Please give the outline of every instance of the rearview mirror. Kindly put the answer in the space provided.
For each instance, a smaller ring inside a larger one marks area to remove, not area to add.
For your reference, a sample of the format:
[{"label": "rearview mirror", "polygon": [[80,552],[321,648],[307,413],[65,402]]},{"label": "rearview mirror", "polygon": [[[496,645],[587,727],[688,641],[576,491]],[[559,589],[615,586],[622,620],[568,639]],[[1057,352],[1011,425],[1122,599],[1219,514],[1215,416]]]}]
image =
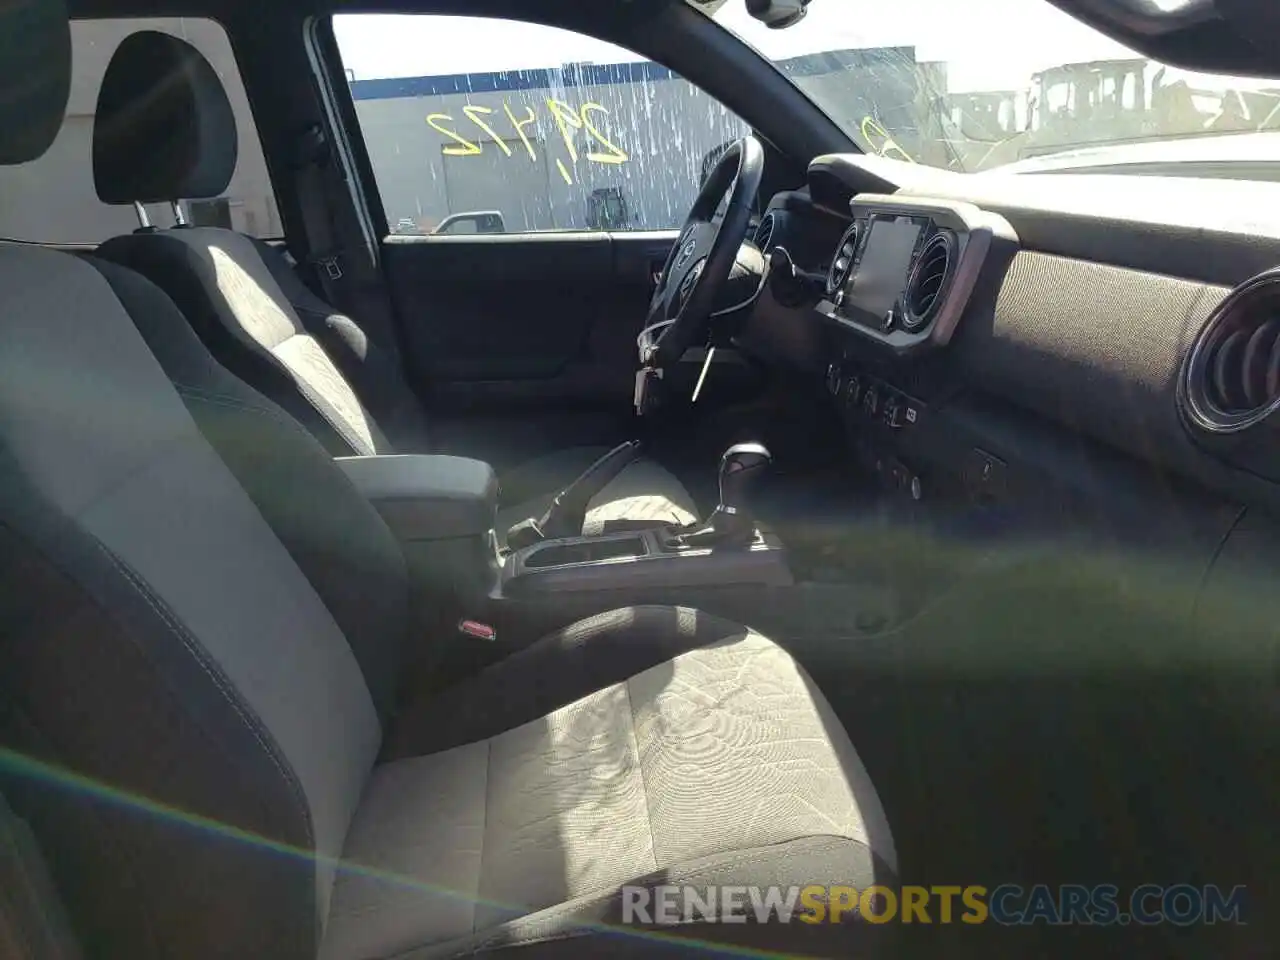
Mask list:
[{"label": "rearview mirror", "polygon": [[804,18],[810,0],[746,0],[747,11],[753,17],[772,29],[784,29],[794,25]]}]

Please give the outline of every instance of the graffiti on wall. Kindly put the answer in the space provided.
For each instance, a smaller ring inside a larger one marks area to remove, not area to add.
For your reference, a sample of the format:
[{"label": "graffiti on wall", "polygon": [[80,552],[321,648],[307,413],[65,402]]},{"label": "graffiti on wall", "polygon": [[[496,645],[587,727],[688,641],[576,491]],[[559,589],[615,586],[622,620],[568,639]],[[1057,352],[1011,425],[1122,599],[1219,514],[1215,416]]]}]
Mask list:
[{"label": "graffiti on wall", "polygon": [[[450,113],[431,113],[426,119],[427,124],[451,142],[442,149],[446,156],[463,157],[481,155],[487,145],[514,159],[518,152],[507,140],[518,141],[532,162],[538,161],[535,143],[525,131],[539,120],[533,106],[523,105],[524,117],[519,116],[505,100],[501,112],[488,107],[473,105],[461,107],[466,122],[461,122]],[[597,164],[620,165],[629,161],[630,155],[612,142],[602,133],[600,117],[609,117],[609,110],[600,103],[587,102],[577,107],[558,99],[546,98],[543,102],[563,141],[569,160],[569,166],[560,158],[555,159],[556,168],[567,184],[574,185],[571,167],[581,159]],[[494,125],[509,125],[516,137],[504,139]],[[581,152],[574,138],[579,132],[587,139],[587,148]],[[488,139],[475,138],[472,126]]]}]

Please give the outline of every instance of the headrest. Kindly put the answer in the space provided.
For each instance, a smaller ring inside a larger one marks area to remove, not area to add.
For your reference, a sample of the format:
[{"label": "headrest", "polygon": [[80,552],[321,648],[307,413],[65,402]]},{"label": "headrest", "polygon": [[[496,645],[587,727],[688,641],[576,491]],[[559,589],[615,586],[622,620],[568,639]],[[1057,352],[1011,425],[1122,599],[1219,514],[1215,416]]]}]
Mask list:
[{"label": "headrest", "polygon": [[236,166],[237,134],[234,113],[218,76],[206,59],[191,44],[165,33],[146,31],[130,35],[119,45],[105,73],[97,103],[93,136],[93,163],[96,191],[102,201],[109,204],[147,203],[216,197],[226,190]]},{"label": "headrest", "polygon": [[70,92],[71,72],[71,42],[69,18],[64,0],[0,0],[0,164],[8,165],[24,163],[38,158],[49,148],[62,125]]}]

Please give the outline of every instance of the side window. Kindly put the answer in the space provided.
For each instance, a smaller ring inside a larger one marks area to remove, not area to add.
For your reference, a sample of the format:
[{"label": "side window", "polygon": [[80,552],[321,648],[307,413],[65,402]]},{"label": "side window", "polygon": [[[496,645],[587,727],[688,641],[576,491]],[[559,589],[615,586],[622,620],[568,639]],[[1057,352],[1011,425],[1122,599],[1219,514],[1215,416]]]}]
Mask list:
[{"label": "side window", "polygon": [[704,175],[725,145],[750,129],[722,105],[669,70],[615,46],[561,29],[506,20],[428,15],[336,15],[332,24],[391,233],[417,235],[602,230],[662,230],[680,226]]},{"label": "side window", "polygon": [[[188,202],[188,219],[197,224],[225,226],[264,238],[282,235],[278,210],[246,96],[227,35],[216,21],[196,18],[81,19],[72,22],[73,78],[67,113],[57,139],[44,156],[20,166],[0,168],[0,237],[54,244],[92,245],[139,226],[133,208],[106,205],[97,200],[92,171],[92,133],[98,92],[109,61],[124,37],[141,30],[157,30],[180,36],[198,48],[213,63],[229,95],[238,124],[239,160],[231,185],[221,198]],[[155,205],[147,207],[152,223],[165,227],[174,223],[170,209]]]}]

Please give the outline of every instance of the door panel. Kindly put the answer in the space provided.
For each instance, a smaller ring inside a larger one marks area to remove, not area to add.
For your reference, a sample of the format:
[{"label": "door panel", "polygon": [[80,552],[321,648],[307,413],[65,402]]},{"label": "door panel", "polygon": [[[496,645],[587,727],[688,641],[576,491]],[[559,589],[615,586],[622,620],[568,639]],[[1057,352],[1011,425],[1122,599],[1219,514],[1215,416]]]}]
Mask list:
[{"label": "door panel", "polygon": [[524,405],[577,405],[593,409],[628,409],[635,366],[635,339],[644,323],[655,263],[660,267],[677,234],[670,232],[537,234],[452,237],[392,237],[384,246],[384,266],[404,337],[407,364],[418,385],[438,406],[475,411]]},{"label": "door panel", "polygon": [[[436,410],[452,408],[474,422],[485,412],[521,421],[562,419],[565,408],[629,419],[634,386],[635,342],[644,321],[655,267],[660,267],[700,186],[705,158],[750,129],[740,118],[667,67],[585,34],[546,25],[480,16],[350,14],[333,17],[334,36],[351,79],[352,106],[388,227],[383,262],[404,336],[407,367]],[[448,217],[483,212],[502,222],[502,233],[443,236],[439,227]],[[421,76],[380,77],[391,49],[403,51],[397,64],[420,64]],[[465,73],[440,73],[444,63]]]}]

